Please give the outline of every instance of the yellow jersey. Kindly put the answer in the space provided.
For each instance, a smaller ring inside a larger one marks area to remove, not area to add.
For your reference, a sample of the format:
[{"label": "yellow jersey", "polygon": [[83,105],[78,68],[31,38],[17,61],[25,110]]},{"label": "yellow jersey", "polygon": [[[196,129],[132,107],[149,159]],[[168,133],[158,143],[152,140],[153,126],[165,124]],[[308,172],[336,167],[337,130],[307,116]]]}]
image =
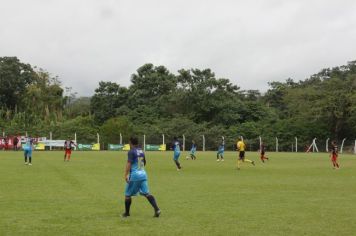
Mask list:
[{"label": "yellow jersey", "polygon": [[238,141],[237,143],[237,147],[239,151],[245,151],[245,147],[246,147],[245,143],[242,141]]}]

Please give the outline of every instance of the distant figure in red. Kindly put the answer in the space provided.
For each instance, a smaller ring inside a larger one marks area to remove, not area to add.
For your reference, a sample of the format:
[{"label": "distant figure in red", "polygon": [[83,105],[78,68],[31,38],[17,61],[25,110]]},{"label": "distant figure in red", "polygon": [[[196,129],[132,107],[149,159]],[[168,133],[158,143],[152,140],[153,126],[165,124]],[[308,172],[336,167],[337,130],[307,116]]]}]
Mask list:
[{"label": "distant figure in red", "polygon": [[337,163],[338,155],[338,146],[336,145],[336,141],[332,141],[331,154],[330,153],[331,159],[333,166],[334,169],[338,169],[340,168],[338,162]]},{"label": "distant figure in red", "polygon": [[265,156],[265,147],[264,143],[261,143],[260,148],[260,158],[263,163],[264,161],[265,160],[269,160],[269,158]]},{"label": "distant figure in red", "polygon": [[19,140],[17,136],[16,135],[13,139],[13,150],[16,151],[18,150],[18,146]]},{"label": "distant figure in red", "polygon": [[75,147],[76,145],[70,138],[69,136],[68,138],[65,142],[64,145],[65,153],[64,157],[64,161],[70,161],[71,153],[71,151],[74,145]]}]

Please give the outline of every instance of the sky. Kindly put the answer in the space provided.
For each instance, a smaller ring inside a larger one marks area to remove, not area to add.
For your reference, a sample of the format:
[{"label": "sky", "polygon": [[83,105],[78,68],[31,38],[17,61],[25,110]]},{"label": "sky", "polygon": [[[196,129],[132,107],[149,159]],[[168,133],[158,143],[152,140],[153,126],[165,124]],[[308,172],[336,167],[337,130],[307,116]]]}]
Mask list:
[{"label": "sky", "polygon": [[179,69],[204,69],[209,68],[214,71],[217,78],[227,78],[242,89],[257,89],[263,92],[268,89],[268,81],[285,81],[288,77],[297,81],[303,80],[325,68],[344,65],[349,61],[356,60],[356,1],[351,0],[216,0],[52,0],[0,0],[0,56],[16,56],[23,62],[45,69],[53,76],[58,76],[64,87],[69,87],[80,96],[91,96],[100,81],[112,81],[124,86],[130,86],[130,76],[141,66],[146,63],[165,66],[175,75]]}]

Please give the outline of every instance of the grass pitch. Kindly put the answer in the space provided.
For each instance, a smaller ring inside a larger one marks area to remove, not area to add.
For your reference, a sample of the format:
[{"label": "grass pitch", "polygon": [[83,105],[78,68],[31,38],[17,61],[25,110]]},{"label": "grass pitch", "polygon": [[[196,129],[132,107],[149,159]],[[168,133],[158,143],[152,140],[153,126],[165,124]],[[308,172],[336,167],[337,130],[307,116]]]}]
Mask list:
[{"label": "grass pitch", "polygon": [[33,166],[24,165],[23,152],[0,152],[0,235],[336,235],[355,235],[356,229],[356,155],[340,155],[341,170],[332,170],[328,154],[282,153],[267,153],[271,160],[264,164],[260,163],[257,152],[247,152],[247,158],[255,160],[256,166],[245,163],[239,171],[235,169],[237,153],[225,152],[225,162],[215,162],[215,152],[198,152],[196,161],[185,160],[186,152],[181,155],[182,171],[177,172],[173,162],[171,152],[146,152],[148,163],[146,169],[148,173],[150,191],[155,196],[162,213],[160,218],[153,218],[153,210],[144,197],[134,197],[131,209],[131,217],[124,219],[119,216],[124,210],[123,194],[125,185],[123,176],[126,159],[126,152],[74,152],[70,163],[63,163],[63,152],[34,152]]}]

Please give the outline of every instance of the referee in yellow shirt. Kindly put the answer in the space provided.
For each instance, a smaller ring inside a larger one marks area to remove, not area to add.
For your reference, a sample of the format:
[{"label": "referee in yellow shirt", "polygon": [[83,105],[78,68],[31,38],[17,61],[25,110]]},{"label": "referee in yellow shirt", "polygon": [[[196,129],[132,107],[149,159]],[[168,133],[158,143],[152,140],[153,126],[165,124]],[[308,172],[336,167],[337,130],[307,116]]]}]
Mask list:
[{"label": "referee in yellow shirt", "polygon": [[252,161],[248,159],[245,158],[245,152],[246,146],[242,138],[241,136],[238,140],[236,147],[237,147],[237,151],[239,151],[239,156],[237,162],[237,168],[239,171],[241,163],[244,162],[248,162],[252,164],[253,165],[255,165],[254,161]]}]

